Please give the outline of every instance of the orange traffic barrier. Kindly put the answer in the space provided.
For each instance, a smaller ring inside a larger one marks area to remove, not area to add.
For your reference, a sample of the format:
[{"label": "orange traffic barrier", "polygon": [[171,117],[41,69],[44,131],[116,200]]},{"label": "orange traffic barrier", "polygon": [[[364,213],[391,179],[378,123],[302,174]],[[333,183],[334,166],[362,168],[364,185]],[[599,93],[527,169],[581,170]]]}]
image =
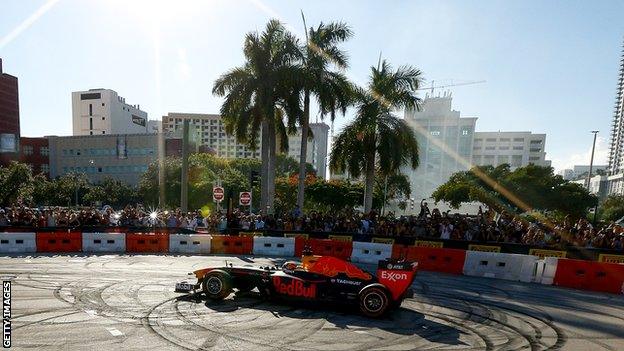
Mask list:
[{"label": "orange traffic barrier", "polygon": [[407,257],[407,247],[406,245],[398,244],[393,244],[392,249],[392,254],[391,258],[394,259],[406,259]]},{"label": "orange traffic barrier", "polygon": [[605,292],[620,294],[624,293],[624,265],[612,263],[607,263],[559,258],[553,282],[554,285],[592,291]]},{"label": "orange traffic barrier", "polygon": [[134,252],[139,253],[143,252],[150,253],[167,253],[169,250],[169,237],[168,233],[126,233],[126,252]]},{"label": "orange traffic barrier", "polygon": [[410,261],[414,261],[418,262],[418,267],[423,270],[441,272],[455,274],[462,274],[466,254],[466,250],[425,247],[417,247],[413,246],[407,248],[405,258]]},{"label": "orange traffic barrier", "polygon": [[211,253],[222,254],[248,255],[252,254],[253,250],[253,236],[212,236],[211,243]]},{"label": "orange traffic barrier", "polygon": [[349,260],[351,256],[352,252],[352,242],[350,241],[337,240],[323,239],[309,239],[307,243],[311,248],[314,255],[329,256],[340,258],[345,260]]},{"label": "orange traffic barrier", "polygon": [[78,252],[82,251],[82,233],[78,232],[38,232],[36,235],[36,242],[37,252]]}]

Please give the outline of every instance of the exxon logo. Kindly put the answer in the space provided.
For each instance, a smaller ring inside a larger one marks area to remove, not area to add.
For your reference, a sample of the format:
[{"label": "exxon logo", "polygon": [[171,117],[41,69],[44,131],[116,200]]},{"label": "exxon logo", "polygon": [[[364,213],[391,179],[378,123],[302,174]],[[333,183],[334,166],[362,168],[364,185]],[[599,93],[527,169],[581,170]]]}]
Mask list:
[{"label": "exxon logo", "polygon": [[407,273],[401,273],[389,271],[382,271],[381,278],[383,279],[387,279],[391,281],[395,282],[399,280],[405,280],[409,279]]}]

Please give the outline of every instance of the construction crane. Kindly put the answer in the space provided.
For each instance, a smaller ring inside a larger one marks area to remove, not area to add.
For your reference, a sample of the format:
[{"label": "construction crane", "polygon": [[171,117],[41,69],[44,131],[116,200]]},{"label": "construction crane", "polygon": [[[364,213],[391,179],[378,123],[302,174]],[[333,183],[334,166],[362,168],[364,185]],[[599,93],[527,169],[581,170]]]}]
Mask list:
[{"label": "construction crane", "polygon": [[434,86],[435,80],[431,80],[431,86],[426,88],[420,88],[416,90],[431,90],[432,97],[434,93],[434,89],[438,88],[443,88],[459,86],[470,85],[477,84],[486,83],[486,80],[473,81],[469,81],[465,82],[445,85]]}]

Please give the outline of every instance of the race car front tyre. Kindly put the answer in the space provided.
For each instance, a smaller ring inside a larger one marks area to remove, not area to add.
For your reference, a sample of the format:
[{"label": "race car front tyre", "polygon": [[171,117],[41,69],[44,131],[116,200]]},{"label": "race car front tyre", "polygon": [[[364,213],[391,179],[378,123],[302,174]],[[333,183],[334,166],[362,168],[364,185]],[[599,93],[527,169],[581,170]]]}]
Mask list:
[{"label": "race car front tyre", "polygon": [[211,271],[205,275],[202,284],[202,288],[207,297],[214,300],[221,300],[229,296],[232,292],[232,281],[231,277],[228,273],[221,271]]},{"label": "race car front tyre", "polygon": [[387,294],[385,290],[379,287],[373,286],[364,289],[360,294],[359,298],[360,304],[360,311],[366,316],[375,318],[380,317],[385,313],[390,305],[390,302]]}]

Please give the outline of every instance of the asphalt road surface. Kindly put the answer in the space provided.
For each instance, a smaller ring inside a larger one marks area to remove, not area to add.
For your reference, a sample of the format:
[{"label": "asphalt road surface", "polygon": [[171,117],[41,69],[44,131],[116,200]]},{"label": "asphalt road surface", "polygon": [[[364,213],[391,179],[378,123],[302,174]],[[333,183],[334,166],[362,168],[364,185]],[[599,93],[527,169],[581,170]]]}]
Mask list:
[{"label": "asphalt road surface", "polygon": [[250,296],[235,296],[218,303],[174,293],[174,283],[186,278],[186,273],[202,267],[223,264],[224,260],[239,264],[266,265],[269,261],[279,265],[282,261],[263,258],[212,256],[69,256],[0,257],[0,275],[14,275],[12,299],[12,336],[14,349],[94,350],[128,349],[249,350],[471,350],[624,350],[624,297],[507,281],[420,272],[414,284],[415,298],[406,300],[400,309],[381,320],[368,319],[350,311],[332,308],[303,308],[297,305],[266,302]]}]

